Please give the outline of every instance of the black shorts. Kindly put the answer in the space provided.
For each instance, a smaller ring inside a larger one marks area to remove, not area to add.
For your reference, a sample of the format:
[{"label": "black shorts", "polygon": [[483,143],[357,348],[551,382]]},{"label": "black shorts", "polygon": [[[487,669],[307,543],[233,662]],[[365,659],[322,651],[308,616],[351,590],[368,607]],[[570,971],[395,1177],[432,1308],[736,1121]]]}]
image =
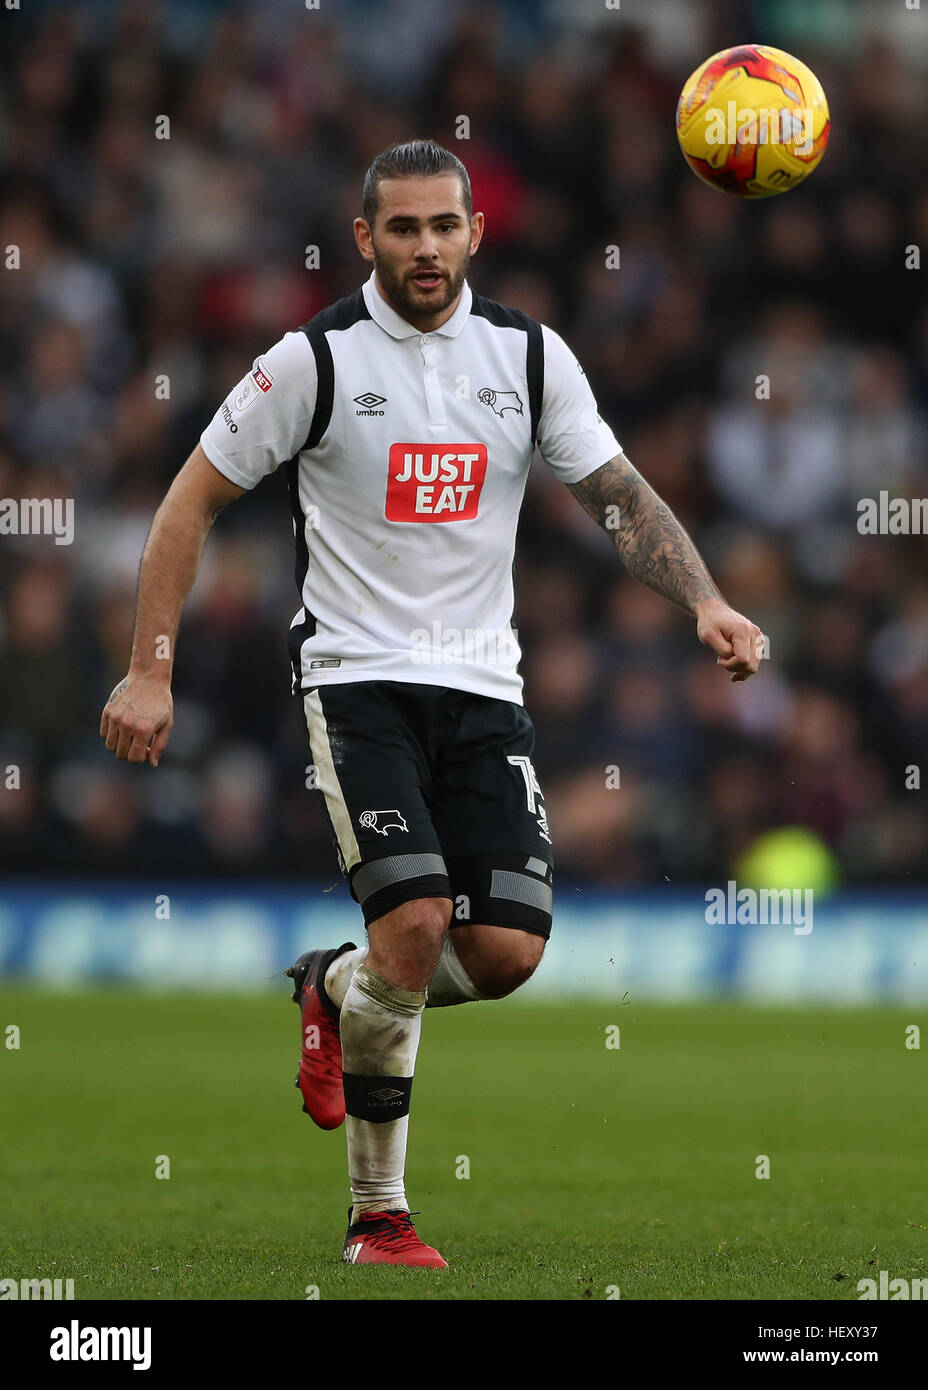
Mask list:
[{"label": "black shorts", "polygon": [[452,899],[451,927],[477,922],[519,928],[548,939],[552,909],[553,855],[542,794],[533,770],[534,728],[525,708],[515,703],[441,686],[387,681],[361,681],[319,686],[302,694],[316,786],[321,790],[343,874],[348,878],[353,898],[361,905],[366,926],[404,902],[429,896]]}]

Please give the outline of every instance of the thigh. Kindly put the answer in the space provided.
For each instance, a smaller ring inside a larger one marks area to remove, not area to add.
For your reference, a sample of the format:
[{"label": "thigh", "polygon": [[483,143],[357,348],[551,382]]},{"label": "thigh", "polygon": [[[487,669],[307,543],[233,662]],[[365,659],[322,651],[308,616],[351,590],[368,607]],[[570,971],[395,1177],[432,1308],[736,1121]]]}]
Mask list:
[{"label": "thigh", "polygon": [[323,794],[327,816],[343,874],[348,878],[352,896],[361,905],[366,926],[409,900],[451,896],[447,867],[430,809],[432,776],[423,747],[416,694],[397,689],[396,683],[371,681],[319,686],[304,695],[304,708],[317,787]]},{"label": "thigh", "polygon": [[448,869],[454,901],[451,928],[472,923],[515,928],[546,939],[550,934],[553,898],[553,852],[543,794],[533,767],[534,729],[526,709],[514,703],[450,690],[445,701],[437,753],[434,762],[434,822]]}]

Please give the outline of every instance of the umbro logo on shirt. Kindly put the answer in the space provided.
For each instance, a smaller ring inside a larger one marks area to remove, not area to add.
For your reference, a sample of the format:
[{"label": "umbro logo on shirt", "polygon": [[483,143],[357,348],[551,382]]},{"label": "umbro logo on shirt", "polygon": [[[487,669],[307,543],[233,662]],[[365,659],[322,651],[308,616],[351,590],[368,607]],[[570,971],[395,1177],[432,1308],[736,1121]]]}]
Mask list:
[{"label": "umbro logo on shirt", "polygon": [[372,392],[366,392],[354,399],[355,403],[364,408],[355,411],[357,416],[382,416],[386,413],[377,407],[385,404],[387,399]]}]

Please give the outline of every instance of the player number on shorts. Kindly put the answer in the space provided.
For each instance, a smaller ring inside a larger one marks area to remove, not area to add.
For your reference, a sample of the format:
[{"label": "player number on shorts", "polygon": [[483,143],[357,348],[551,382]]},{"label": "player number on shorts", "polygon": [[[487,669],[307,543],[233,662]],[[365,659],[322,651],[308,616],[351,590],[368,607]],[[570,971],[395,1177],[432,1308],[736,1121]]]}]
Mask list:
[{"label": "player number on shorts", "polygon": [[521,755],[507,756],[507,761],[513,766],[519,768],[525,781],[527,804],[528,811],[534,815],[537,809],[536,800],[543,800],[543,795],[530,760],[527,756]]}]

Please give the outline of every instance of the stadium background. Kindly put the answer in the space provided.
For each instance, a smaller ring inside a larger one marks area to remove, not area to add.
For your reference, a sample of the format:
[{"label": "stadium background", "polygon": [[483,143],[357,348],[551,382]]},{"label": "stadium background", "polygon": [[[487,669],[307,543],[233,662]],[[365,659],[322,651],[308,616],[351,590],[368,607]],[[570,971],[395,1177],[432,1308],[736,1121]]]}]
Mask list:
[{"label": "stadium background", "polygon": [[[772,659],[748,685],[729,685],[683,615],[624,575],[609,542],[537,459],[527,495],[517,556],[515,619],[558,866],[557,916],[549,964],[524,993],[561,989],[688,997],[724,989],[761,998],[928,998],[923,890],[928,854],[924,793],[906,786],[908,768],[928,766],[928,570],[924,538],[857,534],[859,498],[927,494],[928,309],[905,248],[928,244],[926,18],[905,8],[847,1],[623,4],[346,2],[311,11],[294,4],[83,3],[4,13],[0,245],[21,247],[21,269],[1,272],[0,497],[74,497],[75,543],[57,547],[50,537],[4,537],[0,546],[0,766],[20,768],[20,788],[0,790],[0,841],[7,884],[0,907],[0,965],[8,974],[194,984],[220,959],[228,985],[265,985],[297,949],[352,933],[359,921],[337,869],[317,793],[305,789],[306,735],[289,689],[286,636],[295,601],[289,509],[280,473],[219,518],[181,625],[174,684],[175,728],[158,773],[115,763],[98,738],[100,709],[127,665],[138,560],[154,510],[214,410],[258,353],[365,276],[350,235],[363,172],[374,152],[411,134],[431,134],[466,162],[488,229],[469,276],[476,289],[552,324],[575,349],[626,452],[689,527],[727,598],[769,633]],[[705,188],[683,164],[672,126],[678,88],[703,56],[745,37],[792,49],[821,76],[834,124],[824,163],[798,193],[748,205]],[[816,932],[706,925],[703,893],[732,879],[760,886],[815,887]],[[788,849],[766,848],[768,834],[799,826]],[[754,399],[757,373],[770,374],[771,400]],[[171,139],[154,138],[159,114],[171,116]],[[305,269],[306,246],[320,247],[320,269]],[[470,117],[470,139],[454,139],[458,115]],[[606,247],[619,247],[620,269],[606,270]]]}]

